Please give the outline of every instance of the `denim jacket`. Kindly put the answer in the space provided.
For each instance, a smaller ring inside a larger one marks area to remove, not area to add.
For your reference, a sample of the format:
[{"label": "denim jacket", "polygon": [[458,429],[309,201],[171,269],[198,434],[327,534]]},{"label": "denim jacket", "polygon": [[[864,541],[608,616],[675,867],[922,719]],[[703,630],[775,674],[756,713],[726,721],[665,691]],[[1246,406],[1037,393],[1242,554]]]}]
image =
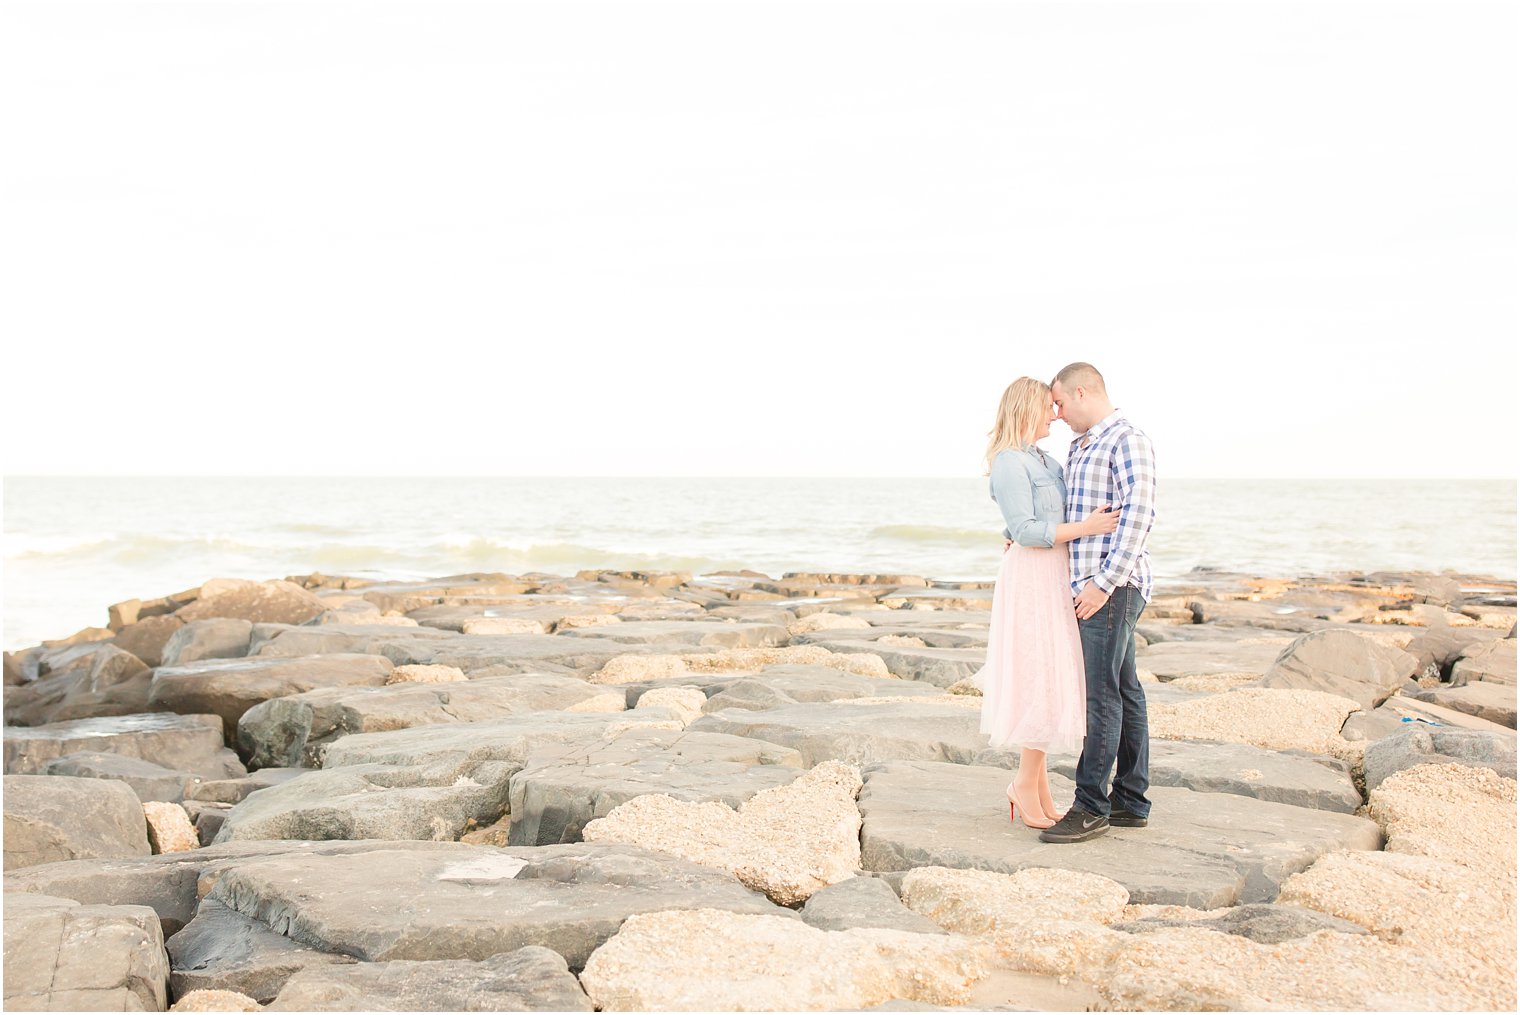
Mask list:
[{"label": "denim jacket", "polygon": [[1032,448],[1026,451],[1004,450],[995,457],[989,479],[990,492],[1005,520],[1004,536],[1023,546],[1045,548],[1055,546],[1055,527],[1065,520],[1066,487],[1061,465],[1053,456]]}]

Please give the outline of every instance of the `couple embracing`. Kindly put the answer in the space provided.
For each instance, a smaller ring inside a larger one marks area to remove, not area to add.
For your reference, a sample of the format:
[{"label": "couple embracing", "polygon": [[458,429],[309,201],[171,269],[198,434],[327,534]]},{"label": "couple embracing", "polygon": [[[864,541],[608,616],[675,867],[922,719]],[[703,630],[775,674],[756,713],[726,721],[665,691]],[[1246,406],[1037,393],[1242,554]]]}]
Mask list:
[{"label": "couple embracing", "polygon": [[[1144,827],[1150,813],[1146,700],[1137,676],[1134,631],[1153,586],[1145,544],[1155,515],[1155,467],[1151,441],[1112,406],[1102,377],[1092,365],[1078,362],[1061,369],[1051,384],[1023,376],[1005,390],[987,452],[991,490],[1005,521],[1005,549],[994,592],[986,664],[973,679],[983,692],[981,727],[996,747],[1020,747],[1018,771],[1007,791],[1011,817],[1039,830],[1043,842],[1074,843],[1104,834],[1111,826]],[[1062,816],[1053,805],[1046,770],[1046,754],[1078,752],[1075,804]],[[1057,418],[1076,434],[1063,465],[1037,446]]]}]

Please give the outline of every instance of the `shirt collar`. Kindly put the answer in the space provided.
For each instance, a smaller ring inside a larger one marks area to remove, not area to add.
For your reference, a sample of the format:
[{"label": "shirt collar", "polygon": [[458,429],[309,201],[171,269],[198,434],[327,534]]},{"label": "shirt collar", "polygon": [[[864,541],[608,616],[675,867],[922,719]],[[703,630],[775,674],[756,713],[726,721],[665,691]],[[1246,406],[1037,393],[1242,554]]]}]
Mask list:
[{"label": "shirt collar", "polygon": [[1080,447],[1085,440],[1089,446],[1097,441],[1110,429],[1119,423],[1123,418],[1121,410],[1116,407],[1113,411],[1085,432],[1076,436],[1073,441],[1073,445]]}]

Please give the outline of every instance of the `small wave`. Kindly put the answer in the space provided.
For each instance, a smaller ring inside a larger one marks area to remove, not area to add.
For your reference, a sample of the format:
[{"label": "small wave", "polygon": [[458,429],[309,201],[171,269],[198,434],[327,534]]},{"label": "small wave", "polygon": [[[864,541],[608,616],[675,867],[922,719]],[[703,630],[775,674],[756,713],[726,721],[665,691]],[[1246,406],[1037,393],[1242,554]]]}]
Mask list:
[{"label": "small wave", "polygon": [[918,544],[925,543],[946,544],[960,546],[971,546],[992,543],[998,541],[998,532],[980,529],[967,529],[943,526],[925,525],[896,524],[875,527],[868,535],[873,539],[891,539]]}]

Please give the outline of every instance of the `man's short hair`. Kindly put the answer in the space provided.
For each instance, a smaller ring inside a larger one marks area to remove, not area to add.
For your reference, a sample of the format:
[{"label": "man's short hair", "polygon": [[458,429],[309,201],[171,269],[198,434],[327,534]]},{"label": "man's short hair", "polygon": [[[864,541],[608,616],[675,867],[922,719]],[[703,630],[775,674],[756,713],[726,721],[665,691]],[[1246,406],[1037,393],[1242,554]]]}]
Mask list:
[{"label": "man's short hair", "polygon": [[1065,390],[1081,387],[1106,394],[1106,387],[1103,377],[1095,367],[1085,362],[1074,362],[1061,369],[1051,384],[1060,383]]}]

